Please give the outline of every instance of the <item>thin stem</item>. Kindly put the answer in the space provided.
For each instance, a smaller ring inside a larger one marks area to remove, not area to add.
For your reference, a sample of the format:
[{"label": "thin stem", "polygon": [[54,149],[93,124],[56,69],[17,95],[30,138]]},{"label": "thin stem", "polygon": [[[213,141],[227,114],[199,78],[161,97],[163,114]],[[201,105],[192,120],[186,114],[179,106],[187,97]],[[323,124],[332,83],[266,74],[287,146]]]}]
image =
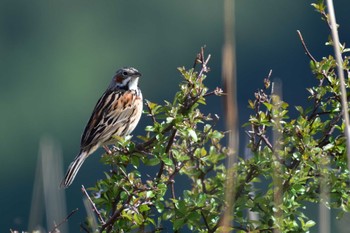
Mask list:
[{"label": "thin stem", "polygon": [[[174,141],[177,131],[176,129],[173,129],[173,131],[169,139],[167,146],[165,150],[165,153],[168,154]],[[161,161],[160,169],[159,169],[156,179],[159,180],[160,180],[161,176],[163,173],[164,167],[165,165],[163,161]]]},{"label": "thin stem", "polygon": [[298,30],[297,31],[297,32],[301,41],[302,44],[305,51],[305,53],[313,62],[317,62],[317,60],[312,56],[307,47],[302,36],[301,32]]},{"label": "thin stem", "polygon": [[205,216],[201,210],[201,215],[203,219],[205,225],[208,231],[208,232],[212,232],[212,231],[207,221]]},{"label": "thin stem", "polygon": [[102,224],[105,224],[105,222],[101,215],[101,214],[97,208],[95,204],[90,197],[85,188],[83,184],[81,189],[82,191],[89,201],[94,211],[97,215],[99,220]]},{"label": "thin stem", "polygon": [[53,233],[56,232],[57,229],[63,224],[68,221],[70,217],[78,211],[78,208],[77,208],[73,210],[59,223],[60,224],[54,226],[54,228],[50,231],[49,232],[49,233]]}]

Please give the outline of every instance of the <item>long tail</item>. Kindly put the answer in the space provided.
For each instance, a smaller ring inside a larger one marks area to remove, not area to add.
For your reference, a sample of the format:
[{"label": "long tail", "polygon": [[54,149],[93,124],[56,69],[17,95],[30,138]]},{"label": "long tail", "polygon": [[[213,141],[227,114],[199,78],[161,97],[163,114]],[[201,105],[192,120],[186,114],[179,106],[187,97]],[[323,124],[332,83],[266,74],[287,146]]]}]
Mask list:
[{"label": "long tail", "polygon": [[70,164],[64,179],[62,181],[60,185],[61,188],[66,188],[71,185],[80,168],[85,160],[88,156],[89,155],[88,152],[84,151],[81,151],[75,158],[73,162]]}]

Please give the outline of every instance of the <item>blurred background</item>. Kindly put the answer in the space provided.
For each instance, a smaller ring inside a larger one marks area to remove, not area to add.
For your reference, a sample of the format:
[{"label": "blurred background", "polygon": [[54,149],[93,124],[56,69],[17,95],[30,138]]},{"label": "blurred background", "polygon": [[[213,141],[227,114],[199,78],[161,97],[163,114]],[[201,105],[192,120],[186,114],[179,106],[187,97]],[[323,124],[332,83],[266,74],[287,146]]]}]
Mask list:
[{"label": "blurred background", "polygon": [[[0,0],[0,157],[1,172],[0,179],[0,232],[9,232],[9,229],[28,230],[30,211],[41,137],[51,138],[63,156],[65,170],[79,150],[80,136],[97,100],[107,87],[115,71],[122,66],[134,66],[143,74],[140,83],[144,97],[153,102],[160,102],[173,97],[181,80],[176,68],[180,66],[191,68],[196,54],[203,45],[207,46],[206,52],[212,55],[210,66],[212,71],[207,80],[210,89],[221,85],[221,63],[223,36],[223,2],[210,0],[178,1],[88,1]],[[333,49],[324,45],[329,33],[326,24],[310,5],[312,1],[290,0],[236,1],[235,14],[239,117],[240,125],[248,120],[247,100],[253,98],[254,91],[262,86],[264,78],[272,68],[272,78],[282,80],[283,97],[291,106],[305,104],[306,89],[315,83],[309,68],[309,60],[305,55],[295,30],[300,30],[312,54],[317,59],[332,53]],[[98,179],[103,177],[104,168],[99,162],[101,149],[86,161],[72,186],[66,190],[67,212],[79,207],[79,212],[69,219],[69,230],[76,233],[85,216],[80,185],[91,186]],[[350,0],[336,0],[335,5],[337,20],[340,25],[340,38],[342,42],[350,42]],[[223,110],[221,98],[212,97],[205,111],[222,115]],[[332,222],[332,232],[350,232],[344,225],[350,218],[346,215],[343,220]],[[144,116],[133,134],[138,135],[150,121]],[[241,145],[245,144],[244,129],[240,127]],[[44,226],[46,221],[38,214]],[[312,228],[317,232],[317,226]]]}]

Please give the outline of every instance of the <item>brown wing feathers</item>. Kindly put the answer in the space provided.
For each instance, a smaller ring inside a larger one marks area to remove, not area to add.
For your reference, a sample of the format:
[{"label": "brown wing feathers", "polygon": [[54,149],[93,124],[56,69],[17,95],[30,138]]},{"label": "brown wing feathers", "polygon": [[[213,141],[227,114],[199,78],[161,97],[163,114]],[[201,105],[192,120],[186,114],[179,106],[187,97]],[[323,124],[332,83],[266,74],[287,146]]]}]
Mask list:
[{"label": "brown wing feathers", "polygon": [[[107,125],[125,124],[129,119],[132,114],[135,110],[132,104],[135,99],[135,96],[132,92],[134,91],[116,91],[118,92],[110,93],[106,92],[100,99],[96,105],[92,115],[86,127],[82,136],[81,143],[81,148],[87,148],[91,145],[93,145],[98,141],[102,142],[108,140],[116,133],[111,131],[112,128]],[[101,140],[101,135],[103,135],[103,140]],[[119,98],[122,96],[123,94],[123,98]],[[127,128],[126,126],[121,128]]]}]

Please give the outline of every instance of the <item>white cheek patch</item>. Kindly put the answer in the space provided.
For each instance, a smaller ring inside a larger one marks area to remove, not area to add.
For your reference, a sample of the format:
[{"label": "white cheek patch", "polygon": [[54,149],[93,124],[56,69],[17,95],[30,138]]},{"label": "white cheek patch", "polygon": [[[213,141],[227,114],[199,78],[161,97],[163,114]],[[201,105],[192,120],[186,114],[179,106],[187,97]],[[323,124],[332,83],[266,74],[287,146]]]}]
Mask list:
[{"label": "white cheek patch", "polygon": [[140,78],[136,77],[138,78],[131,78],[128,85],[129,86],[129,90],[138,90],[138,79]]},{"label": "white cheek patch", "polygon": [[130,81],[131,78],[129,77],[127,78],[125,78],[122,82],[122,86],[126,87],[127,86],[129,81]]}]

